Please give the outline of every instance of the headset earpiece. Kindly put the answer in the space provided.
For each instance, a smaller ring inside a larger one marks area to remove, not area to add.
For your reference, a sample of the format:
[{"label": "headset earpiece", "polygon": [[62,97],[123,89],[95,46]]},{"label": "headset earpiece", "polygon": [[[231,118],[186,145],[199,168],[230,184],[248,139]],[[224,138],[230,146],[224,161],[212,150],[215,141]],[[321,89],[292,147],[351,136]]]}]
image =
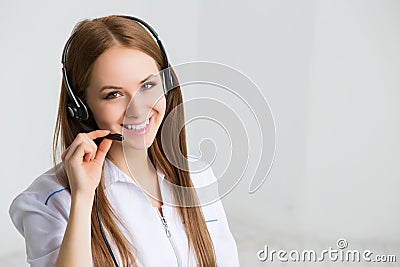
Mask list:
[{"label": "headset earpiece", "polygon": [[67,111],[70,116],[79,120],[86,120],[90,117],[89,116],[87,108],[83,102],[79,97],[75,96],[76,100],[78,101],[79,107],[76,106],[69,102],[67,105]]},{"label": "headset earpiece", "polygon": [[163,82],[164,94],[167,95],[170,90],[174,89],[174,86],[173,77],[171,73],[169,68],[167,68],[162,71]]},{"label": "headset earpiece", "polygon": [[77,109],[70,103],[68,103],[67,106],[67,111],[68,115],[72,118],[75,118],[75,114],[78,114]]},{"label": "headset earpiece", "polygon": [[79,109],[78,107],[78,112],[81,120],[87,120],[89,117],[88,110],[86,106],[83,102],[79,97],[76,97],[81,107]]},{"label": "headset earpiece", "polygon": [[75,99],[78,101],[79,107],[76,106],[71,103],[68,103],[67,106],[68,114],[73,118],[80,120],[87,120],[89,117],[89,113],[85,105],[81,99],[79,97],[75,96]]}]

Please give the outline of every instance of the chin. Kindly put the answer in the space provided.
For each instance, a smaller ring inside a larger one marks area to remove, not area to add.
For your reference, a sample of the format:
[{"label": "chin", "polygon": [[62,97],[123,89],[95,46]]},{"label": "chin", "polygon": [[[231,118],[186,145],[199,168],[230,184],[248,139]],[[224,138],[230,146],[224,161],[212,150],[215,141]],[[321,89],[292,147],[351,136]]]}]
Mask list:
[{"label": "chin", "polygon": [[136,136],[128,135],[125,131],[124,136],[124,138],[123,145],[125,149],[129,149],[140,150],[148,149],[153,143],[155,140],[156,135],[159,127],[159,123],[152,123],[151,128],[145,135],[141,136]]},{"label": "chin", "polygon": [[123,144],[124,149],[125,149],[144,150],[149,148],[153,143],[154,142],[154,138],[148,138],[140,140],[130,140],[125,138]]}]

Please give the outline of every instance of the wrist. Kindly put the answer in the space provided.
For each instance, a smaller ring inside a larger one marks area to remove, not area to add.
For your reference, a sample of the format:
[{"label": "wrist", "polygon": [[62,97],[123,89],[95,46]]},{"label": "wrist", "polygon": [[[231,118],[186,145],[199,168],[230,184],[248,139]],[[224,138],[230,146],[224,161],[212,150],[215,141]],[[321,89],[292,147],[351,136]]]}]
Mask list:
[{"label": "wrist", "polygon": [[73,202],[77,202],[81,204],[87,203],[88,204],[92,205],[94,200],[95,192],[80,192],[78,191],[71,194],[71,201]]}]

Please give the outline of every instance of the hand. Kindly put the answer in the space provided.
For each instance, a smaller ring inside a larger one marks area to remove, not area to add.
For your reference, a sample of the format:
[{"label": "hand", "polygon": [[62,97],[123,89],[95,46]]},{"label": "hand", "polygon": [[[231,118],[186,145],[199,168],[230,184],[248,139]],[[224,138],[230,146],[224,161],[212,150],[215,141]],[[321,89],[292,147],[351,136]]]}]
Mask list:
[{"label": "hand", "polygon": [[107,130],[97,130],[87,133],[79,133],[71,144],[62,154],[62,160],[69,182],[72,196],[81,195],[88,197],[93,197],[95,190],[100,182],[102,171],[102,169],[106,155],[112,144],[112,140],[104,138],[98,147],[93,140],[97,138],[106,136],[111,131]]}]

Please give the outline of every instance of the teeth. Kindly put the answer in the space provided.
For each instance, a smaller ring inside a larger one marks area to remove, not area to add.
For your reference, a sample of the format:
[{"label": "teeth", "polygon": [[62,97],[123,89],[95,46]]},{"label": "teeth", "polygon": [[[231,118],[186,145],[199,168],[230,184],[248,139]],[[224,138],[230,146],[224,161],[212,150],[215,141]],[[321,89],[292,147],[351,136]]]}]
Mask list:
[{"label": "teeth", "polygon": [[146,125],[150,124],[149,123],[149,119],[148,118],[145,122],[139,125],[124,125],[125,128],[132,130],[137,130],[135,131],[142,130],[146,127]]}]

